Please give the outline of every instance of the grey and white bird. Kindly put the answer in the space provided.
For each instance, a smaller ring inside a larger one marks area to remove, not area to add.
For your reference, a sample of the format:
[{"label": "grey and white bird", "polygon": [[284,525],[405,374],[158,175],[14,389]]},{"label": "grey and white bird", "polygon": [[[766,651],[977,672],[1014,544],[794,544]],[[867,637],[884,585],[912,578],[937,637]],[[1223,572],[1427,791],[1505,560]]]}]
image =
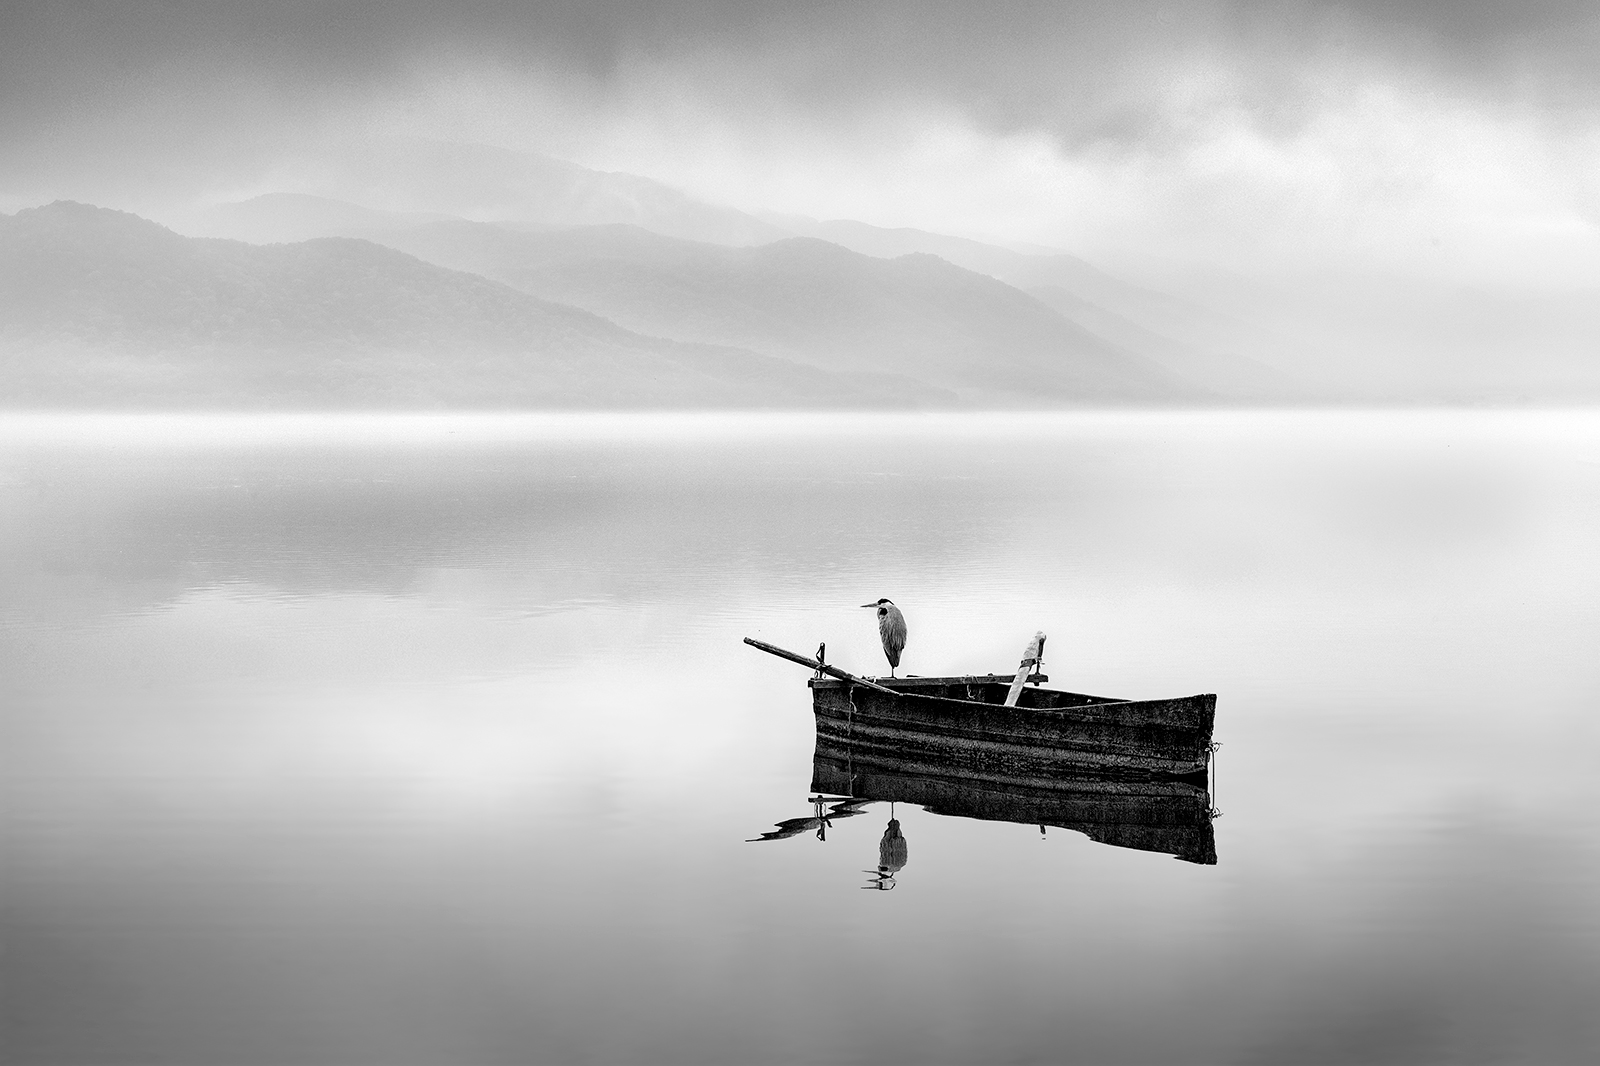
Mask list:
[{"label": "grey and white bird", "polygon": [[893,602],[886,598],[881,598],[873,603],[861,605],[863,607],[876,609],[880,637],[885,655],[891,667],[891,678],[898,666],[907,638],[907,627],[903,614]]}]

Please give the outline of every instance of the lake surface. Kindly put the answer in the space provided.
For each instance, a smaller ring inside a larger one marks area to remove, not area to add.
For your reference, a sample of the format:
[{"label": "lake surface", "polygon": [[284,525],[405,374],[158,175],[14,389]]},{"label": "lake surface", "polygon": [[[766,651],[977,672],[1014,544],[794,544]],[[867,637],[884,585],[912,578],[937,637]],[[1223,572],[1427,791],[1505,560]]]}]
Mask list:
[{"label": "lake surface", "polygon": [[[1600,413],[1389,412],[937,416],[0,418],[0,711],[6,1060],[21,1063],[482,1064],[649,1063],[1574,1063],[1600,1056]],[[873,675],[885,671],[868,600],[899,602],[911,629],[903,673],[1010,672],[1034,630],[1045,630],[1052,686],[1138,698],[1217,692],[1215,866],[1095,842],[1078,833],[877,805],[782,839],[750,841],[813,810],[809,672],[741,644],[749,635]],[[891,814],[904,847],[890,892],[879,866]]]}]

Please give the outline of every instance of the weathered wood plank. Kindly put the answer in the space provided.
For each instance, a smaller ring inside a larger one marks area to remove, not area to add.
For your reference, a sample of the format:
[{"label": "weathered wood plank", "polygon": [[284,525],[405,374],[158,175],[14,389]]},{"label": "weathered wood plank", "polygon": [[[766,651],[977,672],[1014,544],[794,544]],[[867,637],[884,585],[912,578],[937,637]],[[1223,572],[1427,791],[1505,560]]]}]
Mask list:
[{"label": "weathered wood plank", "polygon": [[949,761],[973,772],[995,770],[1048,774],[1054,769],[1102,764],[1182,776],[1201,771],[1207,766],[1216,698],[1209,694],[1172,700],[1120,702],[1044,709],[933,696],[891,698],[870,690],[849,691],[834,682],[813,681],[813,706],[818,736],[907,757],[913,754]]},{"label": "weathered wood plank", "polygon": [[816,725],[818,742],[826,741],[892,757],[925,759],[950,765],[971,773],[1048,777],[1059,772],[1089,772],[1127,770],[1170,776],[1186,776],[1205,771],[1206,757],[1191,746],[1179,748],[1118,743],[1060,743],[1049,746],[982,737],[942,735],[930,732],[891,728],[858,719],[849,721],[818,718]]},{"label": "weathered wood plank", "polygon": [[1004,702],[1004,706],[1011,707],[1016,705],[1030,674],[1041,661],[1046,635],[1040,630],[1035,635],[1025,650],[1018,669]]},{"label": "weathered wood plank", "polygon": [[746,636],[744,643],[778,657],[786,659],[822,672],[836,678],[873,689],[894,696],[898,695],[894,690],[813,659]]}]

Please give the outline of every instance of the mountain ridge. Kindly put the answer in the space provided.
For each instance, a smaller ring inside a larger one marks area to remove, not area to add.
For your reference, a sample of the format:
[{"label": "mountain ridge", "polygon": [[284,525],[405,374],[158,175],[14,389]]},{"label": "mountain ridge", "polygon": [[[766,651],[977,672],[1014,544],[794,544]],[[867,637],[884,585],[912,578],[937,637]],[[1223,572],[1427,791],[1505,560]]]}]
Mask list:
[{"label": "mountain ridge", "polygon": [[[1199,388],[1212,399],[1239,402],[1302,398],[1315,390],[1271,362],[1236,352],[1284,346],[1229,318],[1120,280],[1071,254],[1044,248],[1028,251],[909,228],[887,229],[849,220],[819,221],[802,217],[765,215],[762,219],[786,230],[780,238],[805,235],[875,258],[893,259],[909,254],[931,254],[960,267],[998,279],[1026,293],[1081,330]],[[283,240],[321,233],[359,236],[405,249],[433,262],[490,275],[536,294],[541,289],[520,274],[531,266],[556,258],[589,255],[640,259],[658,266],[682,264],[698,242],[667,235],[640,223],[612,222],[577,227],[504,220],[490,223],[383,212],[350,203],[294,194],[273,194],[214,209],[222,233],[251,240]],[[541,235],[537,246],[525,241],[518,254],[499,249],[499,264],[490,265],[482,255],[463,257],[428,241],[420,229],[436,222],[436,229],[481,227],[474,239],[481,244],[515,244],[515,238],[483,228]],[[676,331],[673,324],[640,320],[629,323],[642,331],[681,336],[704,336]],[[762,348],[770,338],[717,336],[704,338]],[[627,320],[629,308],[590,305],[610,317]],[[514,272],[503,261],[520,255],[522,262]],[[1099,303],[1085,298],[1084,289],[1098,293]],[[1206,340],[1178,340],[1198,331]],[[584,296],[568,293],[567,299],[584,304]],[[703,296],[684,294],[699,303]]]},{"label": "mountain ridge", "polygon": [[686,343],[639,335],[589,312],[530,296],[485,278],[451,270],[367,241],[339,237],[272,246],[182,236],[136,215],[64,201],[0,218],[0,337],[7,353],[2,394],[13,404],[200,402],[249,406],[281,404],[340,405],[631,407],[636,406],[905,406],[953,404],[955,397],[908,379],[829,373],[802,364],[723,346]]},{"label": "mountain ridge", "polygon": [[1015,406],[1096,401],[1169,402],[1207,398],[1204,388],[1083,330],[1029,295],[1005,283],[925,254],[881,260],[817,238],[794,237],[746,248],[722,248],[615,226],[518,233],[484,223],[448,222],[415,226],[377,238],[425,259],[494,278],[528,293],[585,308],[643,333],[743,347],[832,369],[869,365]]},{"label": "mountain ridge", "polygon": [[[311,195],[321,199],[344,199],[356,189],[369,209],[405,214],[438,214],[472,220],[553,225],[583,225],[626,221],[669,235],[731,246],[754,244],[789,235],[788,231],[736,208],[706,202],[672,186],[635,174],[600,170],[542,154],[479,144],[455,143],[412,137],[375,137],[351,141],[319,152],[314,158],[282,160],[278,168],[279,195]],[[224,235],[226,221],[213,210],[189,213],[173,224],[209,236]]]}]

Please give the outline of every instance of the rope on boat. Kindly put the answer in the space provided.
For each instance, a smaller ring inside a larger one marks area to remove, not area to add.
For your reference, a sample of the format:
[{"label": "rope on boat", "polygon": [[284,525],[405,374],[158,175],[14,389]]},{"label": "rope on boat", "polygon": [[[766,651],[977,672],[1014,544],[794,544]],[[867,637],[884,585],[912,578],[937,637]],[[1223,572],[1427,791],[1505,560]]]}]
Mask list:
[{"label": "rope on boat", "polygon": [[1207,815],[1213,820],[1221,817],[1223,813],[1217,805],[1218,792],[1217,785],[1218,777],[1216,769],[1217,763],[1216,754],[1222,746],[1222,742],[1212,741],[1207,746],[1207,761],[1210,772],[1208,781],[1210,806]]}]

